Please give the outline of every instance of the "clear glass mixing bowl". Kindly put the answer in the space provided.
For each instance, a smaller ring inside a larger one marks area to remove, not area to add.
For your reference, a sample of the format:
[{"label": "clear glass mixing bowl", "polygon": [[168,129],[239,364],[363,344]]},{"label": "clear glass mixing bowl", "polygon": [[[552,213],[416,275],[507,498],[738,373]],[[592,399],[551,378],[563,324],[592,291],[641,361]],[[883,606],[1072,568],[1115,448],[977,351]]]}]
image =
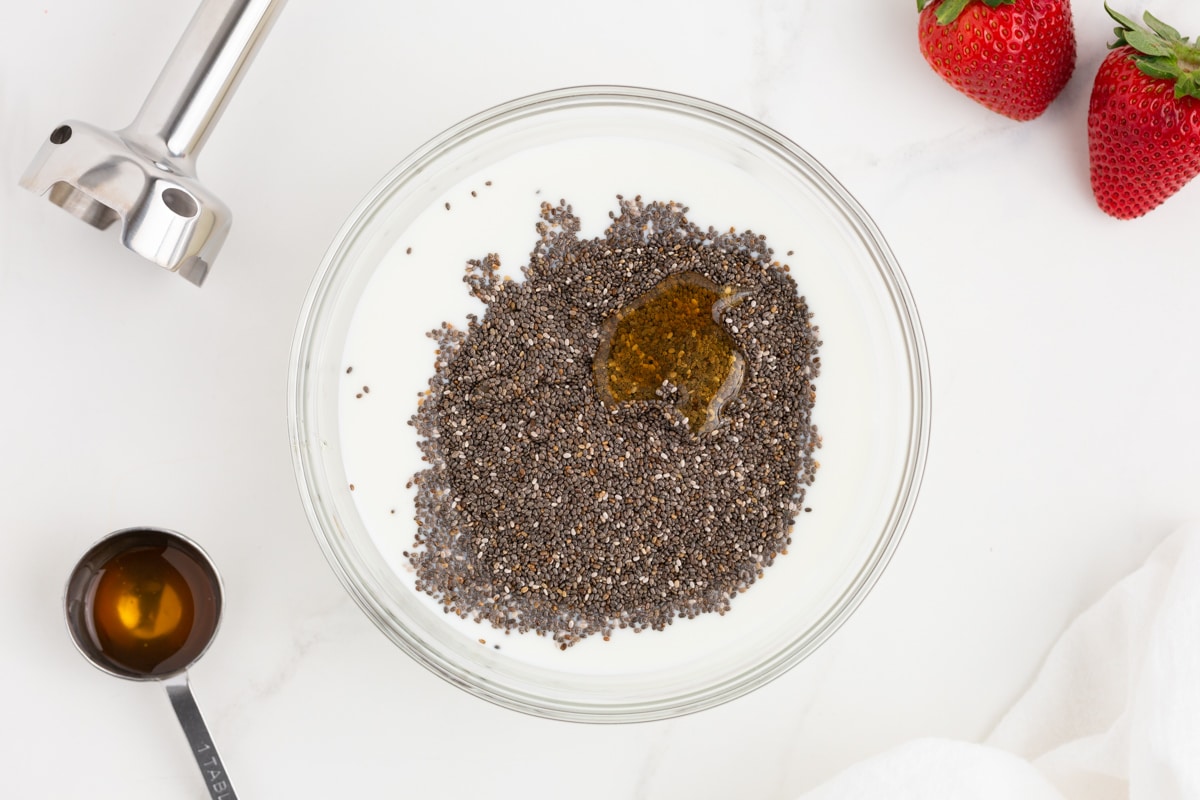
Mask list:
[{"label": "clear glass mixing bowl", "polygon": [[[802,149],[763,125],[728,109],[690,97],[623,87],[580,87],[522,98],[477,115],[435,138],[395,167],[352,213],[326,254],[303,307],[291,361],[289,418],[298,483],[311,524],[336,574],[367,615],[397,645],[436,674],[481,697],[526,713],[595,723],[649,720],[689,713],[738,697],[782,674],[823,644],[865,597],[891,557],[913,509],[924,465],[930,419],[927,357],[917,313],[902,273],[874,223],[835,178]],[[822,369],[814,418],[822,433],[821,466],[793,532],[793,543],[754,586],[734,599],[731,613],[678,621],[664,632],[617,631],[609,643],[594,637],[561,652],[547,636],[511,635],[455,617],[416,589],[405,553],[416,533],[409,479],[421,467],[415,433],[407,423],[433,371],[433,344],[423,335],[446,320],[460,324],[482,308],[469,299],[462,278],[465,260],[497,251],[507,272],[517,276],[536,240],[534,229],[541,201],[570,201],[583,224],[582,236],[601,235],[619,194],[684,203],[701,227],[753,229],[788,263],[822,333]]]}]

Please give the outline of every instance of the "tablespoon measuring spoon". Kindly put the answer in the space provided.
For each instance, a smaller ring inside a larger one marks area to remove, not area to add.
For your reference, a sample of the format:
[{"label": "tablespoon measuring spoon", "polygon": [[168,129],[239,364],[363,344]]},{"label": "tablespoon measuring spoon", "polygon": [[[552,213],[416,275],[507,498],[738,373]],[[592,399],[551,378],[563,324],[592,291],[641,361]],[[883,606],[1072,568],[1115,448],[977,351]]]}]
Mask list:
[{"label": "tablespoon measuring spoon", "polygon": [[78,562],[67,581],[64,603],[68,629],[77,648],[94,666],[109,674],[134,681],[162,681],[213,800],[236,800],[236,794],[191,692],[187,671],[207,649],[218,629],[224,596],[219,575],[206,553],[186,536],[160,528],[130,528],[111,533],[92,546]]}]

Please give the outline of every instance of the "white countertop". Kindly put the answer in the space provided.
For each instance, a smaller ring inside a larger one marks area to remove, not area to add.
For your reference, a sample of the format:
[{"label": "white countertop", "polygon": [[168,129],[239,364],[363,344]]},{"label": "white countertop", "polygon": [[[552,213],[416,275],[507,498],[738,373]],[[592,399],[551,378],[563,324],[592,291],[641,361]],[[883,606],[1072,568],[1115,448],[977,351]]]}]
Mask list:
[{"label": "white countertop", "polygon": [[[136,524],[176,528],[203,544],[224,574],[228,608],[218,639],[190,676],[241,797],[791,798],[862,758],[918,736],[982,739],[1027,684],[1063,626],[1185,519],[1200,517],[1200,339],[1195,322],[1200,290],[1194,233],[1200,182],[1142,220],[1119,223],[1097,210],[1088,185],[1085,124],[1089,89],[1112,27],[1100,3],[1075,3],[1079,66],[1063,95],[1038,121],[1013,123],[952,92],[920,58],[912,2],[782,0],[577,4],[290,2],[201,156],[200,178],[235,211],[234,229],[202,290],[124,251],[112,231],[101,234],[17,187],[17,179],[50,129],[69,117],[116,129],[130,120],[192,13],[192,4],[141,0],[6,2],[0,15],[0,484],[6,488],[0,519],[6,550],[0,562],[0,755],[7,797],[202,798],[206,794],[162,690],[105,676],[77,655],[62,624],[61,589],[74,561],[103,533]],[[921,499],[895,559],[859,611],[818,653],[769,686],[717,709],[662,723],[602,727],[544,721],[492,706],[432,676],[381,636],[334,578],[307,523],[295,484],[285,415],[290,345],[300,305],[326,246],[362,195],[411,149],[458,120],[504,100],[544,89],[591,82],[641,85],[698,96],[755,116],[806,148],[842,181],[881,227],[908,278],[924,323],[933,376],[933,434]],[[1200,8],[1184,0],[1157,0],[1152,10],[1184,31],[1200,33]]]}]

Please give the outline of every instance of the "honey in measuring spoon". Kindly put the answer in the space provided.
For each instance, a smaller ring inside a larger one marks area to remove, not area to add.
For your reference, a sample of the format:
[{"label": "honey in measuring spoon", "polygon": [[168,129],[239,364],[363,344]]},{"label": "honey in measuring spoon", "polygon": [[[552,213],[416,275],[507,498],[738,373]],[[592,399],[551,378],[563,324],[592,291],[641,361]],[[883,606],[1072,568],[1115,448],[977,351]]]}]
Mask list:
[{"label": "honey in measuring spoon", "polygon": [[173,546],[157,544],[137,547],[116,553],[100,567],[90,602],[90,625],[96,644],[107,659],[126,669],[149,676],[172,673],[190,663],[207,642],[218,612],[209,576],[191,557]]},{"label": "honey in measuring spoon", "polygon": [[236,800],[236,795],[192,693],[186,670],[202,655],[216,633],[222,606],[222,590],[219,575],[203,551],[180,534],[157,528],[131,528],[115,532],[95,544],[77,563],[68,580],[64,600],[68,630],[82,655],[95,666],[115,676],[138,681],[156,680],[163,683],[213,800]]}]

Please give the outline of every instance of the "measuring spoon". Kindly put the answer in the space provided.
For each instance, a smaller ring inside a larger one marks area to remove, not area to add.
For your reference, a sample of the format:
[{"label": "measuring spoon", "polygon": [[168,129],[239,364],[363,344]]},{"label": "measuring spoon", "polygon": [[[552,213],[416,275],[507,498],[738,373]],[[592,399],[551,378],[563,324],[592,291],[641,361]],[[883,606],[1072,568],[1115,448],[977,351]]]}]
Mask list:
[{"label": "measuring spoon", "polygon": [[212,800],[236,800],[236,795],[190,689],[187,670],[207,650],[219,626],[223,597],[220,577],[210,559],[199,546],[179,533],[159,528],[131,528],[112,533],[93,545],[76,565],[67,582],[64,603],[68,629],[79,652],[101,671],[124,679],[162,682],[203,776]]}]

